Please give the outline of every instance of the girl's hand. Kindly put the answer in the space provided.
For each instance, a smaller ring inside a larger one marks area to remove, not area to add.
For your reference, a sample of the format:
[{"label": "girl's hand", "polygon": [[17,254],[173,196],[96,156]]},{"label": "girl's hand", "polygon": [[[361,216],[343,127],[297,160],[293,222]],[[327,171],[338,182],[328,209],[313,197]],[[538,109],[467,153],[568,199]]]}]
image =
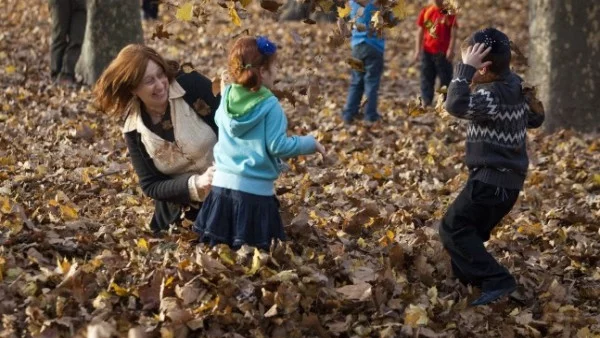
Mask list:
[{"label": "girl's hand", "polygon": [[324,147],[319,141],[315,141],[316,143],[316,151],[324,156],[326,156],[326,151]]},{"label": "girl's hand", "polygon": [[463,51],[461,51],[463,64],[469,65],[479,70],[492,64],[492,61],[483,61],[483,58],[491,51],[491,47],[486,48],[484,44],[480,43],[476,43],[476,44],[467,48]]}]

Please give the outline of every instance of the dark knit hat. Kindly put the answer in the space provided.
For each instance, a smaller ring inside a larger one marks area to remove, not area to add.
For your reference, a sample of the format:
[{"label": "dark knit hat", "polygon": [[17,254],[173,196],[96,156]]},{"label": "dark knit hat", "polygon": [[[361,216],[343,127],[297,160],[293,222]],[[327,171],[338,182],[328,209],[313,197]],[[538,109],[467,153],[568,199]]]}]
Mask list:
[{"label": "dark knit hat", "polygon": [[492,49],[490,53],[499,55],[506,54],[510,54],[510,41],[508,37],[502,32],[494,28],[489,27],[482,30],[475,32],[472,36],[472,44],[479,43],[483,43],[487,47],[491,47]]},{"label": "dark knit hat", "polygon": [[496,74],[501,74],[509,70],[510,70],[511,52],[510,41],[506,34],[494,28],[489,27],[476,32],[470,36],[470,40],[468,44],[472,46],[477,43],[482,43],[487,47],[491,47],[491,51],[482,61],[493,61],[489,69]]}]

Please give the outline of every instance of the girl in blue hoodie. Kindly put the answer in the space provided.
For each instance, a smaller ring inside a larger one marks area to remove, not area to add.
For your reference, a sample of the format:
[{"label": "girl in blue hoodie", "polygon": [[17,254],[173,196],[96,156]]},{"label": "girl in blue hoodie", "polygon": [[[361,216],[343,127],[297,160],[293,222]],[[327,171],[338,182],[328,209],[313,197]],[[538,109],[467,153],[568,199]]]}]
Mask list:
[{"label": "girl in blue hoodie", "polygon": [[312,136],[287,136],[287,119],[278,100],[269,89],[273,84],[277,69],[275,65],[277,52],[277,46],[265,37],[243,37],[237,40],[230,51],[228,61],[228,70],[233,84],[225,88],[215,119],[218,129],[218,141],[214,148],[215,170],[211,191],[204,202],[193,228],[200,236],[200,240],[211,245],[223,243],[235,248],[245,244],[268,250],[273,239],[285,239],[282,221],[279,212],[279,203],[274,192],[274,183],[280,172],[280,158],[287,158],[319,152],[325,154],[324,147]]}]

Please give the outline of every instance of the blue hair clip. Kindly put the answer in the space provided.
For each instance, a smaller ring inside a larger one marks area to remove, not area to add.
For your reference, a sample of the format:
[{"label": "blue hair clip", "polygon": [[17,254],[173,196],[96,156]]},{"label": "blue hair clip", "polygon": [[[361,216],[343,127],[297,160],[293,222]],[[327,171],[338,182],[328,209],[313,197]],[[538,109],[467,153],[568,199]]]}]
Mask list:
[{"label": "blue hair clip", "polygon": [[256,38],[256,42],[260,53],[266,56],[270,56],[274,54],[277,50],[277,46],[266,37],[264,36],[259,36]]}]

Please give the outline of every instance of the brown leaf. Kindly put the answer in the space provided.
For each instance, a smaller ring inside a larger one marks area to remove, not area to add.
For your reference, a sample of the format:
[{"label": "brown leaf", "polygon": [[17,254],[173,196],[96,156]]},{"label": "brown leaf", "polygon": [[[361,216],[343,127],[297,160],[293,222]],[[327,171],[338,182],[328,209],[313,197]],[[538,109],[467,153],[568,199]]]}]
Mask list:
[{"label": "brown leaf", "polygon": [[361,72],[364,72],[365,70],[363,61],[352,57],[346,59],[346,63],[351,67],[351,69]]},{"label": "brown leaf", "polygon": [[210,275],[214,275],[228,270],[224,265],[217,260],[211,257],[207,254],[201,253],[197,253],[196,261],[204,270],[204,271]]},{"label": "brown leaf", "polygon": [[295,108],[296,104],[296,99],[293,93],[287,90],[285,90],[271,89],[271,91],[280,101],[284,99],[287,99]]},{"label": "brown leaf", "polygon": [[279,1],[271,0],[261,0],[260,2],[260,6],[264,9],[274,13],[278,11],[278,9],[284,4],[277,2]]},{"label": "brown leaf", "polygon": [[182,64],[181,63],[180,67],[183,72],[187,74],[188,73],[190,73],[196,69],[194,67],[191,63],[187,62]]},{"label": "brown leaf", "polygon": [[205,101],[200,98],[199,98],[193,103],[193,108],[198,115],[202,116],[206,116],[210,115],[211,111],[210,107]]},{"label": "brown leaf", "polygon": [[318,99],[319,93],[319,87],[317,82],[312,80],[308,87],[307,94],[309,107],[314,107]]},{"label": "brown leaf", "polygon": [[354,300],[363,301],[367,300],[371,297],[372,293],[371,285],[368,283],[358,283],[360,284],[347,285],[336,289],[337,292],[343,295],[346,299],[350,300]]},{"label": "brown leaf", "polygon": [[161,22],[161,24],[157,24],[155,27],[155,31],[153,33],[151,38],[152,40],[161,39],[169,39],[173,34],[170,33],[165,30],[164,31],[164,26]]}]

